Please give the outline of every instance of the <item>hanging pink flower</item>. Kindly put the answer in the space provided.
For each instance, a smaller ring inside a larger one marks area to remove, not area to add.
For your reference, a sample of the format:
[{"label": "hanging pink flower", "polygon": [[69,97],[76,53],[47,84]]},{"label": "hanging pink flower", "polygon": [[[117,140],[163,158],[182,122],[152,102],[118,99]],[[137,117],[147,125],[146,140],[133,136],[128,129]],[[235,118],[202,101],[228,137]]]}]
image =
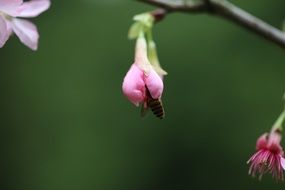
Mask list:
[{"label": "hanging pink flower", "polygon": [[135,61],[127,73],[125,77],[123,82],[122,89],[124,94],[134,105],[139,106],[140,103],[144,103],[147,99],[148,94],[150,94],[151,98],[156,99],[161,97],[163,90],[163,84],[162,80],[156,72],[150,63],[147,56],[147,49],[146,42],[144,37],[139,37],[137,40],[136,46]]},{"label": "hanging pink flower", "polygon": [[282,148],[280,144],[281,139],[281,135],[279,131],[274,131],[270,133],[270,134],[266,133],[259,137],[256,144],[256,153],[252,155],[252,156],[248,161],[247,163],[250,164],[249,174],[253,176],[259,175],[259,179],[261,179],[264,173],[269,173],[277,180],[283,180],[283,169],[285,169],[285,164],[284,153]]},{"label": "hanging pink flower", "polygon": [[36,26],[32,23],[30,21],[18,18],[19,17],[24,17],[28,18],[37,16],[49,8],[50,4],[50,0],[33,0],[25,2],[22,0],[0,0],[0,47],[3,47],[6,42],[10,36],[13,32],[18,36],[21,42],[33,50],[37,50],[38,45],[38,41],[39,35]]}]

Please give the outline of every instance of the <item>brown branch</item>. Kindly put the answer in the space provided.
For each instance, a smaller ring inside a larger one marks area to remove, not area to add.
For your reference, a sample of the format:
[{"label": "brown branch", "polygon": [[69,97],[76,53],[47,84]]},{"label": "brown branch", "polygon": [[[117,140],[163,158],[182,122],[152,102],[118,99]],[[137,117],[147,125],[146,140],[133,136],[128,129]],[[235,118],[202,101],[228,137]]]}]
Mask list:
[{"label": "brown branch", "polygon": [[[285,33],[262,20],[254,16],[243,10],[231,3],[225,0],[202,0],[197,2],[191,1],[188,2],[184,0],[175,1],[171,0],[138,0],[138,1],[146,3],[162,8],[165,15],[161,15],[162,9],[156,10],[160,12],[160,19],[164,17],[167,14],[173,12],[196,13],[207,13],[217,15],[223,18],[231,21],[241,26],[258,35],[263,37],[268,40],[278,45],[285,50]],[[156,14],[156,11],[152,12]]]},{"label": "brown branch", "polygon": [[138,1],[147,3],[158,7],[163,8],[169,12],[175,11],[176,12],[188,12],[195,13],[195,12],[199,13],[203,11],[205,11],[205,3],[201,1],[202,2],[186,2],[182,0],[181,1],[165,0],[138,0]]}]

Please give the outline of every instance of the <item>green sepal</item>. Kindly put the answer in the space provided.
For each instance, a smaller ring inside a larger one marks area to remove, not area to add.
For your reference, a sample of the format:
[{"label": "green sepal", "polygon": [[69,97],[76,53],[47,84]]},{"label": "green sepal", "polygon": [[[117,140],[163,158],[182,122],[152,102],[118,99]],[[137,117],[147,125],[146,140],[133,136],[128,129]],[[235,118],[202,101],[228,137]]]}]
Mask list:
[{"label": "green sepal", "polygon": [[133,19],[134,21],[142,23],[144,26],[145,27],[149,29],[152,28],[154,20],[155,20],[153,16],[148,12],[149,13],[144,13],[136,15],[135,15]]},{"label": "green sepal", "polygon": [[130,39],[134,39],[138,38],[138,37],[143,30],[143,28],[144,28],[142,23],[138,22],[134,22],[136,23],[132,24],[129,30],[128,37]]},{"label": "green sepal", "polygon": [[128,35],[129,40],[130,39],[134,39],[138,38],[140,33],[142,32],[144,33],[149,30],[151,30],[153,25],[154,19],[154,17],[149,13],[142,13],[144,14],[135,15],[133,19],[136,22],[130,27]]},{"label": "green sepal", "polygon": [[158,55],[157,57],[156,43],[155,45],[154,41],[150,41],[148,44],[148,57],[150,62],[155,70],[158,74],[158,75],[162,76],[167,75],[167,73],[161,66],[159,62]]}]

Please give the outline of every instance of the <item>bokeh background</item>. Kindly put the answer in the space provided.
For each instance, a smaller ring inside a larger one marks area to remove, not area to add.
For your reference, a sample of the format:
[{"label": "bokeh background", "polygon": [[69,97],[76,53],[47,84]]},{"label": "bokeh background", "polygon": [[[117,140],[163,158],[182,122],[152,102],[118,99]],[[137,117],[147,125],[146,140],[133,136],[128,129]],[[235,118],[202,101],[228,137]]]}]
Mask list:
[{"label": "bokeh background", "polygon": [[[0,79],[1,93],[0,97],[1,153],[0,171],[3,189],[28,190],[107,190],[119,189],[126,190],[147,190],[225,189],[239,190],[244,189],[284,189],[284,183],[276,183],[268,174],[260,181],[249,176],[246,162],[254,151],[256,138],[270,128],[283,107],[282,96],[285,90],[285,51],[271,43],[233,24],[219,18],[203,14],[198,15],[172,14],[155,26],[154,33],[158,48],[161,63],[169,74],[165,79],[165,88],[163,99],[166,111],[166,119],[160,120],[150,114],[145,118],[140,118],[140,110],[127,101],[121,91],[122,79],[133,61],[134,41],[127,40],[127,31],[132,22],[132,16],[142,12],[153,10],[152,7],[130,0],[54,0],[49,11],[32,20],[37,24],[40,34],[39,50],[34,52],[22,45],[16,37],[12,37],[0,52]],[[285,15],[285,0],[235,0],[234,3],[274,25],[280,27]]]}]

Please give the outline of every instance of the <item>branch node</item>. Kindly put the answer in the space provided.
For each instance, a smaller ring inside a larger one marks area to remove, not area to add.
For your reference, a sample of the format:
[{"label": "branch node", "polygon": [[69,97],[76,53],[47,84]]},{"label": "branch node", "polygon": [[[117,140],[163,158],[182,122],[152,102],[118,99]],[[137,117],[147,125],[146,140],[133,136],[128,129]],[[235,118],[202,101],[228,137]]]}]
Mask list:
[{"label": "branch node", "polygon": [[168,12],[167,10],[162,8],[159,8],[151,12],[151,15],[154,17],[155,21],[155,22],[159,22],[159,21],[163,20]]},{"label": "branch node", "polygon": [[215,8],[213,7],[211,1],[209,0],[204,0],[205,8],[206,8],[206,12],[208,12],[210,14],[215,14],[216,12]]}]

